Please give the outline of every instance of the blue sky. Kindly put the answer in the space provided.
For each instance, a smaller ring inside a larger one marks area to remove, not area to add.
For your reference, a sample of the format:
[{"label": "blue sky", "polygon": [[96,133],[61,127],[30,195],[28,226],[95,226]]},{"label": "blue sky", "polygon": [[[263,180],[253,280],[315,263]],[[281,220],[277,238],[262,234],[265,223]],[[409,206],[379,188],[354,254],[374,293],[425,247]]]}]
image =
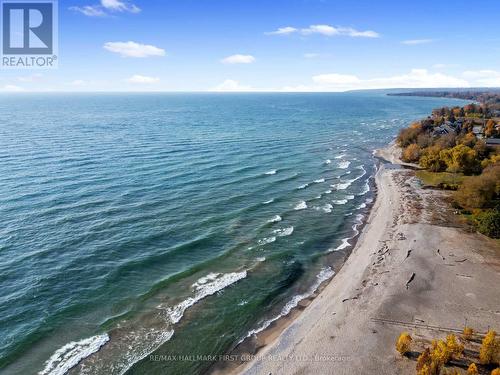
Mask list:
[{"label": "blue sky", "polygon": [[500,86],[500,0],[452,1],[280,0],[59,0],[59,67],[54,70],[0,70],[0,90],[9,91],[339,91],[354,89],[402,87],[457,87]]}]

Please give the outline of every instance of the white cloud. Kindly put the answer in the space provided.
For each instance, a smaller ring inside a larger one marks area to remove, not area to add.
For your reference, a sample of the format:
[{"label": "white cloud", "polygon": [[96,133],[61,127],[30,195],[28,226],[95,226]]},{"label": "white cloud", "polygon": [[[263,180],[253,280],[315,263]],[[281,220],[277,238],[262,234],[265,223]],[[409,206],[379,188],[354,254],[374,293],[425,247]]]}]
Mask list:
[{"label": "white cloud", "polygon": [[76,86],[84,86],[88,83],[86,81],[79,79],[80,80],[75,80],[70,83],[71,85]]},{"label": "white cloud", "polygon": [[15,92],[20,92],[25,91],[24,88],[16,85],[15,85],[8,84],[0,88],[0,91]]},{"label": "white cloud", "polygon": [[70,10],[84,14],[85,16],[94,17],[104,17],[108,15],[108,12],[113,13],[119,12],[138,13],[142,10],[134,4],[130,2],[119,0],[101,0],[100,4],[80,6],[73,6],[69,8]]},{"label": "white cloud", "polygon": [[133,75],[133,76],[129,78],[126,80],[128,83],[137,84],[154,84],[160,81],[160,79],[156,77],[152,77],[140,75]]},{"label": "white cloud", "polygon": [[120,54],[123,57],[127,57],[142,58],[156,56],[165,56],[165,50],[152,45],[147,45],[138,43],[131,41],[126,42],[108,42],[104,44],[103,48],[111,52]]},{"label": "white cloud", "polygon": [[271,32],[267,32],[264,34],[269,35],[288,35],[294,33],[298,31],[299,30],[293,27],[288,26],[286,27],[282,27],[277,29],[277,30]]},{"label": "white cloud", "polygon": [[142,10],[134,4],[126,2],[119,0],[101,0],[101,5],[105,8],[112,11],[121,12],[139,13]]},{"label": "white cloud", "polygon": [[255,91],[252,87],[243,85],[241,85],[238,81],[230,79],[227,79],[222,83],[209,90],[209,91],[222,92],[234,92],[251,91]]},{"label": "white cloud", "polygon": [[281,28],[275,31],[266,33],[266,34],[271,35],[288,35],[294,33],[300,33],[303,35],[307,35],[318,34],[326,36],[346,36],[355,37],[376,38],[380,37],[380,34],[372,30],[360,31],[351,27],[337,27],[329,25],[323,24],[318,24],[316,25],[310,25],[309,27],[300,29],[293,27],[289,26]]},{"label": "white cloud", "polygon": [[68,8],[73,11],[78,12],[90,17],[103,17],[107,15],[105,11],[103,10],[101,6],[97,5],[89,5],[85,6],[81,6],[83,7],[75,6]]},{"label": "white cloud", "polygon": [[311,59],[316,58],[320,56],[320,54],[316,53],[305,53],[304,56],[304,58]]},{"label": "white cloud", "polygon": [[463,72],[463,76],[468,79],[472,80],[473,86],[496,87],[500,87],[500,72],[498,71],[484,69],[486,70],[471,71],[467,71]]},{"label": "white cloud", "polygon": [[377,78],[362,79],[355,75],[333,73],[316,75],[312,77],[313,85],[300,85],[296,87],[285,87],[282,91],[340,91],[370,89],[403,88],[430,88],[453,87],[470,87],[470,83],[466,80],[440,73],[431,73],[424,69],[412,69],[408,74]]},{"label": "white cloud", "polygon": [[35,73],[35,74],[24,76],[17,77],[17,80],[20,82],[32,82],[39,81],[43,76],[43,75],[39,73]]},{"label": "white cloud", "polygon": [[221,60],[222,63],[227,64],[249,64],[255,62],[255,60],[254,56],[250,55],[235,54],[227,57]]},{"label": "white cloud", "polygon": [[413,45],[428,44],[433,42],[435,40],[431,39],[415,39],[411,40],[405,40],[401,42],[402,44],[407,45]]}]

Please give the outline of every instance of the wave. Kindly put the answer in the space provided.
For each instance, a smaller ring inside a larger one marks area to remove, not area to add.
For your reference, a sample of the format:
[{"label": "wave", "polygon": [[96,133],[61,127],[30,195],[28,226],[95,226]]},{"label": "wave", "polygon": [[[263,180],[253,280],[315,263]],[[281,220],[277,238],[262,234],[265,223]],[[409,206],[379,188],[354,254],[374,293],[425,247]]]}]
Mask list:
[{"label": "wave", "polygon": [[264,330],[269,327],[272,323],[276,321],[282,317],[286,316],[290,313],[293,308],[297,307],[299,302],[309,297],[316,292],[316,291],[323,282],[331,278],[336,273],[329,267],[328,267],[321,270],[312,286],[304,293],[294,296],[287,302],[278,315],[272,318],[265,321],[257,328],[249,331],[246,336],[239,341],[238,344],[242,342],[247,338]]},{"label": "wave", "polygon": [[280,237],[289,236],[293,233],[294,229],[294,228],[292,225],[291,227],[283,228],[274,230],[273,233]]},{"label": "wave", "polygon": [[277,170],[271,170],[267,172],[265,172],[265,175],[273,175],[277,173]]},{"label": "wave", "polygon": [[339,200],[332,200],[333,203],[337,205],[343,205],[347,203],[349,201],[346,199],[343,199]]},{"label": "wave", "polygon": [[363,189],[358,195],[358,196],[362,196],[369,192],[370,190],[370,188],[368,180],[365,183],[364,187],[363,185]]},{"label": "wave", "polygon": [[265,245],[276,241],[276,237],[273,236],[273,237],[264,238],[259,240],[258,243],[260,245]]},{"label": "wave", "polygon": [[266,259],[266,257],[259,257],[255,259],[259,262],[264,262]]},{"label": "wave", "polygon": [[351,163],[350,161],[341,161],[338,166],[338,168],[343,169],[347,169]]},{"label": "wave", "polygon": [[307,209],[307,205],[305,201],[301,201],[301,202],[297,204],[294,208],[296,210],[300,210]]},{"label": "wave", "polygon": [[325,194],[331,194],[332,192],[332,190],[328,190],[323,193]]},{"label": "wave", "polygon": [[304,189],[309,186],[309,183],[306,183],[300,186],[296,188],[298,189]]},{"label": "wave", "polygon": [[274,202],[274,198],[271,198],[270,200],[262,202],[262,204],[269,204],[273,202]]},{"label": "wave", "polygon": [[352,183],[352,181],[347,181],[345,182],[339,183],[331,185],[330,185],[331,187],[336,189],[337,190],[344,190],[348,188]]},{"label": "wave", "polygon": [[355,208],[357,209],[361,209],[366,208],[367,204],[366,206],[366,203],[362,202],[364,203],[362,203]]},{"label": "wave", "polygon": [[282,219],[283,218],[279,215],[275,215],[273,218],[268,220],[267,222],[270,223],[280,222]]},{"label": "wave", "polygon": [[344,153],[341,154],[336,156],[335,155],[334,159],[340,159],[346,156],[346,154]]},{"label": "wave", "polygon": [[331,160],[330,159],[326,159],[328,160],[325,160],[325,164],[331,164]]},{"label": "wave", "polygon": [[335,249],[331,249],[327,251],[329,252],[338,251],[352,246],[349,242],[349,240],[352,238],[344,238],[343,240],[342,238],[342,243],[337,247]]},{"label": "wave", "polygon": [[236,272],[224,274],[216,273],[212,273],[199,279],[199,280],[192,285],[195,291],[195,295],[186,299],[175,306],[164,309],[166,319],[173,324],[175,324],[179,322],[187,309],[203,299],[218,292],[223,289],[237,282],[238,281],[247,277],[247,270],[240,272]]},{"label": "wave", "polygon": [[314,183],[324,183],[325,182],[325,178],[321,178],[321,179],[314,180]]},{"label": "wave", "polygon": [[353,195],[347,195],[346,198],[348,200],[352,200],[356,197]]},{"label": "wave", "polygon": [[76,342],[70,342],[59,349],[46,361],[44,369],[37,374],[41,375],[63,375],[76,365],[83,359],[97,352],[104,345],[110,340],[108,334],[101,334],[103,335],[98,335]]}]

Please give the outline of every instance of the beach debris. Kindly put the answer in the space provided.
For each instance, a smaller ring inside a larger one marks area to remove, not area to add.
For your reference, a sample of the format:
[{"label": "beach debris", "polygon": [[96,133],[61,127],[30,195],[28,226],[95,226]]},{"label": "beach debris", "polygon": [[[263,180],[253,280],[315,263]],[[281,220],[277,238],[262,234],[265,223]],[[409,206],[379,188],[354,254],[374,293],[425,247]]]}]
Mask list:
[{"label": "beach debris", "polygon": [[437,254],[444,260],[445,260],[445,258],[441,253],[439,247],[437,250]]},{"label": "beach debris", "polygon": [[405,240],[407,239],[405,235],[401,232],[400,232],[398,233],[397,234],[397,240]]},{"label": "beach debris", "polygon": [[467,259],[466,257],[465,259],[461,260],[455,260],[455,262],[462,263],[468,260]]},{"label": "beach debris", "polygon": [[357,300],[359,297],[359,295],[349,298],[346,298],[341,301],[344,302],[345,302],[349,300]]},{"label": "beach debris", "polygon": [[406,254],[405,260],[409,257],[412,251],[412,249],[409,249],[407,252],[407,256]]},{"label": "beach debris", "polygon": [[409,289],[409,285],[414,279],[416,275],[415,272],[413,272],[409,280],[407,281],[406,285],[406,289]]}]

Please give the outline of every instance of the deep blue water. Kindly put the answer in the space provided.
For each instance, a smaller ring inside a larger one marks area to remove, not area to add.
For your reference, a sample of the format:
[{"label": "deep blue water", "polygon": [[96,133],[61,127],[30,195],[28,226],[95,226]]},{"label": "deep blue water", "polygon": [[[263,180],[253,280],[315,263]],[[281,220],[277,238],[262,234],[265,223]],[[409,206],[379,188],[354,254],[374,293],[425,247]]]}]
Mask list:
[{"label": "deep blue water", "polygon": [[373,150],[388,143],[402,126],[429,113],[433,108],[457,101],[433,98],[391,97],[379,92],[333,94],[89,94],[0,96],[0,372],[16,374],[62,374],[83,359],[71,372],[92,374],[149,373],[201,373],[210,363],[199,361],[151,362],[146,356],[151,353],[221,354],[289,309],[335,271],[334,262],[344,256],[373,198],[370,179],[374,172]]}]

